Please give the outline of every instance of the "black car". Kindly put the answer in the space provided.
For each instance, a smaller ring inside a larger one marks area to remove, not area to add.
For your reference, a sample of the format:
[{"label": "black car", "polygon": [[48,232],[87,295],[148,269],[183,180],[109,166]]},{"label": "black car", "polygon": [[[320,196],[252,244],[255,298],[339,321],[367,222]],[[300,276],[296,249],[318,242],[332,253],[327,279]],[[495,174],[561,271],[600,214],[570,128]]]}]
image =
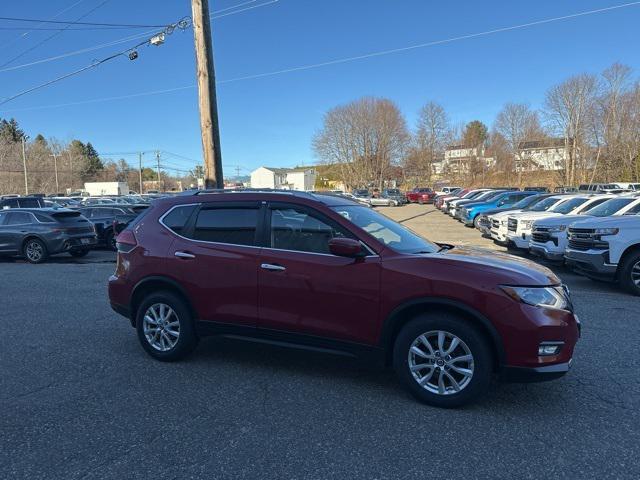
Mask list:
[{"label": "black car", "polygon": [[30,196],[25,196],[23,197],[19,197],[7,198],[0,200],[0,209],[19,208],[42,208],[46,207],[45,201],[42,197]]},{"label": "black car", "polygon": [[81,257],[87,254],[91,247],[96,244],[96,237],[94,229],[90,222],[79,212],[65,209],[53,209],[45,208],[0,210],[0,255],[7,256],[23,255],[29,263],[43,263],[49,256],[65,252],[75,257]]},{"label": "black car", "polygon": [[123,230],[125,226],[139,215],[143,211],[149,207],[149,205],[143,204],[139,205],[121,204],[114,204],[112,205],[98,205],[82,208],[79,211],[94,225],[98,240],[98,244],[102,245],[112,250],[116,250],[115,238],[119,232]]}]

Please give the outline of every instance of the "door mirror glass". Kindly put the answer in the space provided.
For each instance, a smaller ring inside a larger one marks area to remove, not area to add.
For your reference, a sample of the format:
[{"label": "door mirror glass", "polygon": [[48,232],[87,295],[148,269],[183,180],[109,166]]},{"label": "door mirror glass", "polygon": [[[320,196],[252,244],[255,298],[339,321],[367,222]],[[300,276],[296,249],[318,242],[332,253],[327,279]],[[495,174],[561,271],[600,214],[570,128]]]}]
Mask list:
[{"label": "door mirror glass", "polygon": [[349,257],[353,258],[362,256],[364,255],[362,246],[360,242],[356,240],[349,238],[334,238],[328,241],[329,249],[330,253],[337,256]]}]

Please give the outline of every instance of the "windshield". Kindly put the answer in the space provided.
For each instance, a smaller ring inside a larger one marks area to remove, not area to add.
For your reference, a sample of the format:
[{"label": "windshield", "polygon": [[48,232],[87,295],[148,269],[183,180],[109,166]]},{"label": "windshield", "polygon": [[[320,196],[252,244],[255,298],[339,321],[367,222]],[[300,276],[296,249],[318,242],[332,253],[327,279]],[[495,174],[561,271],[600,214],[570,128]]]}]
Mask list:
[{"label": "windshield", "polygon": [[551,212],[559,213],[563,214],[567,214],[584,203],[589,199],[585,198],[574,198],[563,202],[549,210]]},{"label": "windshield", "polygon": [[612,215],[623,208],[628,205],[636,199],[630,198],[614,198],[609,200],[608,200],[597,206],[584,212],[585,215],[587,215],[599,217],[603,217]]},{"label": "windshield", "polygon": [[438,251],[439,246],[419,236],[407,228],[383,215],[369,208],[361,206],[339,206],[332,209],[354,224],[368,233],[382,243],[396,251],[402,253],[434,253]]},{"label": "windshield", "polygon": [[546,211],[559,201],[559,198],[555,197],[548,197],[543,200],[538,203],[537,203],[529,209],[529,211],[538,212]]},{"label": "windshield", "polygon": [[534,195],[530,195],[522,199],[516,203],[509,208],[518,209],[524,209],[529,210],[533,206],[541,201],[546,197]]}]

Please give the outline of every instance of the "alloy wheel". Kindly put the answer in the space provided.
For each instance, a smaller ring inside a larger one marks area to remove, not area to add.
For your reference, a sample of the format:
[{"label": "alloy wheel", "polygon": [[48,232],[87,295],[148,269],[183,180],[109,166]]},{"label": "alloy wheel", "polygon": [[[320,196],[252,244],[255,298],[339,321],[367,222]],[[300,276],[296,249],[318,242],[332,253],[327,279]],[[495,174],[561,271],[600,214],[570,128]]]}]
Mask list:
[{"label": "alloy wheel", "polygon": [[458,393],[470,384],[474,371],[474,357],[465,342],[452,333],[440,330],[427,332],[417,337],[411,344],[408,354],[408,366],[413,377],[420,386],[431,393],[439,395],[449,395]]},{"label": "alloy wheel", "polygon": [[180,325],[178,317],[174,310],[169,306],[163,303],[157,303],[150,306],[145,313],[143,320],[143,330],[145,338],[151,347],[158,351],[165,352],[174,348],[179,340],[180,332]]},{"label": "alloy wheel", "polygon": [[634,264],[631,269],[631,279],[634,284],[638,287],[640,287],[640,260]]},{"label": "alloy wheel", "polygon": [[35,241],[31,241],[27,243],[25,250],[25,254],[29,261],[36,263],[40,261],[44,255],[44,251],[43,247],[39,242]]}]

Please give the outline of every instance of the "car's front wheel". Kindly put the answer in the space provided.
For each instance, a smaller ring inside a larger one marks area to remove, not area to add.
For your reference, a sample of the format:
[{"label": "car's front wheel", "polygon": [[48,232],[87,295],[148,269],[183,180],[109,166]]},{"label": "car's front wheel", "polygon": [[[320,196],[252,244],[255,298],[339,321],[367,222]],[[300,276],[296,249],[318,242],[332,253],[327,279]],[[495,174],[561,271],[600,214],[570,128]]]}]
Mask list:
[{"label": "car's front wheel", "polygon": [[197,347],[198,340],[192,316],[184,301],[174,293],[166,291],[149,294],[137,308],[136,327],[139,340],[146,352],[156,359],[163,361],[175,361],[185,357]]},{"label": "car's front wheel", "polygon": [[490,383],[492,370],[492,356],[490,348],[482,334],[464,318],[443,312],[423,315],[412,320],[403,327],[396,339],[393,354],[394,369],[399,378],[412,394],[420,400],[430,405],[445,408],[459,407],[477,399],[486,391]]},{"label": "car's front wheel", "polygon": [[626,256],[623,262],[621,271],[620,272],[620,283],[622,287],[626,289],[629,293],[640,296],[640,251],[637,251]]},{"label": "car's front wheel", "polygon": [[28,262],[35,264],[43,263],[48,257],[48,252],[45,244],[41,240],[34,238],[26,240],[23,246],[23,255]]}]

